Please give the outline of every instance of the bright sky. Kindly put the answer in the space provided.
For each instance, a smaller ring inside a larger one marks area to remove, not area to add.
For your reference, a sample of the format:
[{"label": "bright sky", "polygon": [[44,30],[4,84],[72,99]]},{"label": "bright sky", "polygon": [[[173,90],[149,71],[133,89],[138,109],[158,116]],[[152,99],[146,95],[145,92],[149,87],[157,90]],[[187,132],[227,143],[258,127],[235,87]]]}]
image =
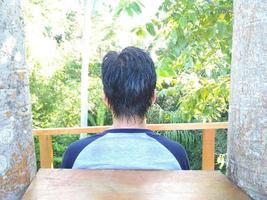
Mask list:
[{"label": "bright sky", "polygon": [[[27,1],[25,1],[25,8],[26,15],[30,15],[34,18],[30,21],[26,21],[26,40],[29,47],[30,45],[31,57],[35,58],[41,62],[41,66],[45,68],[43,72],[49,76],[56,70],[58,60],[63,59],[57,50],[57,45],[55,40],[44,36],[43,30],[44,26],[51,25],[53,28],[53,32],[64,33],[64,24],[62,24],[66,16],[64,15],[70,10],[75,10],[82,15],[81,4],[82,0],[46,0],[46,6],[52,11],[46,14],[48,15],[45,19],[39,6],[34,6]],[[144,6],[140,15],[135,15],[131,17],[124,13],[120,16],[117,24],[122,28],[116,29],[116,33],[118,42],[118,46],[125,47],[136,43],[136,38],[130,30],[138,26],[143,26],[152,19],[163,0],[142,0],[141,1]],[[92,28],[100,26],[112,24],[113,13],[106,12],[102,4],[104,3],[108,3],[116,6],[120,0],[111,0],[107,1],[103,0],[87,0],[92,3],[95,1],[95,10],[103,15],[102,20],[99,24],[95,24]],[[72,43],[64,47],[68,51],[66,48],[75,49],[77,53],[81,53],[82,49],[81,48],[82,40],[77,43]],[[95,35],[91,40],[92,42],[100,44],[96,37]],[[94,47],[91,48],[92,55],[95,50]],[[149,37],[144,41],[149,42]],[[96,35],[94,31],[97,30],[90,30]],[[80,20],[82,25],[82,17]]]}]

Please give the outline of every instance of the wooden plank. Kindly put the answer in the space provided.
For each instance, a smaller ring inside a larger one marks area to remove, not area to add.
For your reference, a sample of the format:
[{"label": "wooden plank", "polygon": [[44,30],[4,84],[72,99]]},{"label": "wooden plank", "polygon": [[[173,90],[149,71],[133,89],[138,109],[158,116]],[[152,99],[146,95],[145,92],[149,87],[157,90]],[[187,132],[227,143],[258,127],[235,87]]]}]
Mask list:
[{"label": "wooden plank", "polygon": [[54,199],[61,200],[69,199],[73,200],[96,199],[107,199],[111,200],[124,199],[132,199],[145,200],[149,199],[168,200],[172,199],[193,200],[204,200],[208,199],[225,200],[249,200],[250,198],[240,189],[228,180],[226,176],[219,172],[215,171],[162,171],[118,170],[89,170],[67,169],[41,169],[28,188],[22,199],[25,200],[33,200],[37,199],[48,200]]},{"label": "wooden plank", "polygon": [[205,129],[203,130],[202,141],[202,169],[205,170],[214,170],[215,150],[215,138],[216,130],[214,129]]},{"label": "wooden plank", "polygon": [[40,137],[39,135],[40,152],[40,164],[41,168],[53,168],[53,151],[52,140],[52,136],[50,135],[41,135]]},{"label": "wooden plank", "polygon": [[[168,124],[147,124],[147,128],[152,130],[155,131],[160,131],[179,130],[198,130],[207,129],[205,130],[214,129],[227,129],[228,127],[228,122],[215,122],[211,123],[188,123]],[[112,127],[110,126],[93,126],[91,127],[82,127],[62,128],[53,128],[39,129],[35,129],[33,130],[33,134],[38,136],[43,135],[55,135],[68,134],[93,133],[98,133],[108,129]]]}]

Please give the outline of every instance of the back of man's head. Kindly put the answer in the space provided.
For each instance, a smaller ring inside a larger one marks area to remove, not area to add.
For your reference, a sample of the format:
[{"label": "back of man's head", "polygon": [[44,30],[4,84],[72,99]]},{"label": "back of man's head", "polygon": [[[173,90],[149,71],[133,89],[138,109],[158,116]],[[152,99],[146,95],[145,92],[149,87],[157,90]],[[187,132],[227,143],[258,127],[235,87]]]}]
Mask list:
[{"label": "back of man's head", "polygon": [[113,113],[114,117],[119,118],[127,117],[125,118],[137,117],[144,118],[147,111],[150,106],[151,106],[155,88],[156,84],[156,74],[154,64],[151,58],[147,53],[140,49],[135,47],[127,47],[119,53],[112,51],[108,53],[103,59],[102,66],[102,79],[104,90],[105,96],[111,109]]}]

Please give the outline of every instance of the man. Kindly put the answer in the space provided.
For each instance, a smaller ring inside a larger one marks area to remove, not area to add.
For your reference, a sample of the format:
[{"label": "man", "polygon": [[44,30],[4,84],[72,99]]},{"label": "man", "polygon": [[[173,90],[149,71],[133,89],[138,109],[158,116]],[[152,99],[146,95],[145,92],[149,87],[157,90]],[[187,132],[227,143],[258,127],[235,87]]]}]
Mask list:
[{"label": "man", "polygon": [[102,78],[104,93],[104,100],[113,113],[113,123],[112,128],[103,132],[72,143],[65,152],[62,164],[62,168],[99,169],[136,169],[159,170],[189,170],[189,165],[187,155],[185,149],[179,144],[155,133],[145,128],[145,118],[147,110],[156,99],[155,91],[156,81],[156,74],[154,64],[149,55],[139,48],[131,47],[127,47],[119,53],[115,52],[110,52],[104,57],[102,65]]}]

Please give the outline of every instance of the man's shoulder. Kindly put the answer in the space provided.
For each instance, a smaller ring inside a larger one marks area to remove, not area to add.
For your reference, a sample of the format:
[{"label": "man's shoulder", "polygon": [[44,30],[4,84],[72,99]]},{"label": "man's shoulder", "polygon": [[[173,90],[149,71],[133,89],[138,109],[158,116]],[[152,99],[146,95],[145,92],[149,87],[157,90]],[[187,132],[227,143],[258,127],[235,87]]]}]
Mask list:
[{"label": "man's shoulder", "polygon": [[100,134],[95,134],[95,135],[84,138],[85,139],[78,140],[70,144],[64,154],[62,163],[61,167],[64,168],[72,168],[74,162],[81,151],[88,145],[92,142],[101,137],[105,134],[103,133],[98,133]]},{"label": "man's shoulder", "polygon": [[68,146],[67,150],[73,150],[81,148],[83,148],[95,140],[101,137],[102,135],[103,137],[102,133],[98,133],[100,134],[97,134],[90,136],[87,137],[76,141],[72,143]]},{"label": "man's shoulder", "polygon": [[147,134],[150,136],[166,147],[168,147],[174,150],[179,151],[185,151],[184,147],[181,144],[166,137],[155,133],[151,131],[151,132]]},{"label": "man's shoulder", "polygon": [[189,169],[189,163],[187,154],[185,149],[181,144],[177,142],[167,138],[167,137],[161,135],[155,134],[155,133],[151,131],[150,133],[146,133],[150,136],[156,140],[171,152],[176,159],[179,163],[184,171]]}]

